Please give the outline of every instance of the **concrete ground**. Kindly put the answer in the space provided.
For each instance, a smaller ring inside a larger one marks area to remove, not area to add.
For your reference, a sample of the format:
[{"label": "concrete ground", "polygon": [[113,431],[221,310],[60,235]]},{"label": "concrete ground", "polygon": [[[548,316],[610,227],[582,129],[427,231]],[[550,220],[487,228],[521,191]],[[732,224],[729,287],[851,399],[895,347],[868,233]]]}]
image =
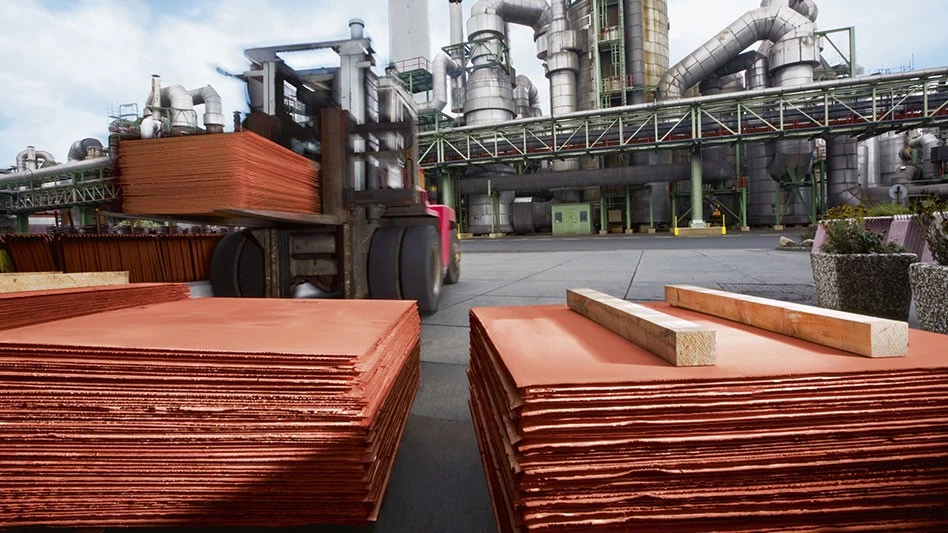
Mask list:
[{"label": "concrete ground", "polygon": [[[565,303],[566,288],[588,287],[632,301],[661,300],[665,283],[684,283],[798,302],[815,303],[808,253],[775,250],[779,233],[751,233],[709,238],[676,238],[665,236],[609,236],[578,239],[526,238],[463,241],[461,282],[444,288],[439,312],[422,318],[422,384],[414,405],[374,532],[488,532],[496,530],[467,404],[468,396],[466,370],[469,354],[468,311],[473,307]],[[797,239],[794,230],[787,230],[784,235]]]}]

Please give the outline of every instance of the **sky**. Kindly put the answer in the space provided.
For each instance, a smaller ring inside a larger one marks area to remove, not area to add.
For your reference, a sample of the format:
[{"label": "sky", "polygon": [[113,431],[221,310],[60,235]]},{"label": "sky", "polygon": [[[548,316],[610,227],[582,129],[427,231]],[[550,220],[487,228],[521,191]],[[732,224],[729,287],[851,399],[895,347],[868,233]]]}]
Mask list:
[{"label": "sky", "polygon": [[[29,145],[48,152],[63,162],[72,141],[93,136],[105,142],[110,114],[122,104],[135,103],[143,107],[152,74],[161,74],[163,84],[180,84],[189,89],[211,84],[220,92],[229,129],[231,111],[248,109],[243,82],[218,74],[216,67],[238,73],[248,68],[242,50],[255,46],[338,39],[348,36],[348,19],[362,18],[377,54],[379,68],[388,64],[387,0],[58,0],[0,0],[0,169],[15,165],[15,155]],[[816,0],[821,12],[817,24],[820,30],[856,26],[857,60],[869,73],[948,66],[948,32],[944,32],[937,2],[876,0]],[[669,0],[671,64],[677,62],[744,13],[759,6],[759,0]],[[540,105],[548,112],[548,91],[529,28],[513,27],[511,58],[519,74],[527,74],[540,89]],[[428,0],[432,57],[449,42],[448,0]],[[301,54],[286,60],[296,68],[336,65],[313,64],[318,58]],[[465,20],[476,0],[464,0]]]}]

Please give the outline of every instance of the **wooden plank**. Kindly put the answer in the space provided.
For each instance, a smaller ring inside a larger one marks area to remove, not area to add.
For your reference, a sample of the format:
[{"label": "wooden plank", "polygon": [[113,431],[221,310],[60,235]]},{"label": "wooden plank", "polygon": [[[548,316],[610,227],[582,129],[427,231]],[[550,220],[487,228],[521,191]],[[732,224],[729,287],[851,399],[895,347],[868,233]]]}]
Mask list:
[{"label": "wooden plank", "polygon": [[908,354],[908,323],[851,313],[691,286],[669,285],[665,287],[666,301],[672,305],[727,319],[766,330],[869,357],[900,357]]},{"label": "wooden plank", "polygon": [[590,319],[615,333],[645,349],[675,366],[707,366],[716,364],[716,335],[714,330],[699,325],[640,305],[607,295],[591,289],[569,289],[567,293],[567,304],[570,309]]},{"label": "wooden plank", "polygon": [[0,293],[27,291],[52,290],[125,284],[129,284],[129,274],[126,270],[119,272],[101,272],[79,273],[18,273],[0,277]]}]

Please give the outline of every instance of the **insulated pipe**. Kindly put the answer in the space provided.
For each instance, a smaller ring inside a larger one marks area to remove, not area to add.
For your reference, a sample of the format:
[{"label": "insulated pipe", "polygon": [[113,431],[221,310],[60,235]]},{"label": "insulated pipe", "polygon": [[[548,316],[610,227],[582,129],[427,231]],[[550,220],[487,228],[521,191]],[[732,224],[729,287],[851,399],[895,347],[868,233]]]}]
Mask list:
[{"label": "insulated pipe", "polygon": [[813,0],[791,0],[790,7],[791,7],[814,22],[817,20],[819,11],[817,6]]},{"label": "insulated pipe", "polygon": [[[780,41],[785,37],[813,37],[815,23],[787,5],[761,8],[748,12],[666,72],[660,83],[659,92],[663,99],[679,99],[685,91],[722,67],[748,47],[761,40]],[[818,54],[814,57],[801,57],[800,61],[818,61]]]},{"label": "insulated pipe", "polygon": [[514,98],[517,116],[521,118],[526,118],[540,115],[534,113],[538,106],[538,90],[527,76],[522,74],[516,76],[516,86],[514,89]]},{"label": "insulated pipe", "polygon": [[222,105],[221,98],[215,89],[209,85],[200,88],[187,91],[191,97],[193,105],[199,105],[203,104],[205,113],[203,117],[205,129],[210,133],[219,133],[223,132],[225,122],[225,118],[222,112]]},{"label": "insulated pipe", "polygon": [[36,170],[29,169],[0,177],[0,186],[7,184],[16,184],[18,183],[27,184],[31,181],[64,173],[92,170],[100,168],[105,168],[111,165],[112,161],[111,157],[102,157],[104,158],[89,159],[82,161],[73,161],[51,167],[48,167]]},{"label": "insulated pipe", "polygon": [[432,99],[423,103],[418,105],[419,112],[439,112],[443,109],[447,102],[447,77],[450,75],[454,80],[461,74],[461,70],[456,62],[445,54],[441,53],[434,58],[432,71],[433,91]]},{"label": "insulated pipe", "polygon": [[858,163],[858,150],[856,137],[847,136],[835,136],[827,139],[827,171],[828,175],[827,194],[827,203],[829,208],[838,205],[858,205],[862,202],[861,187],[859,182]]},{"label": "insulated pipe", "polygon": [[504,26],[506,22],[533,28],[535,32],[535,41],[552,21],[552,14],[549,4],[544,0],[480,0],[470,10],[471,15],[468,21],[468,38],[472,41],[474,37],[486,32],[502,36],[506,34]]},{"label": "insulated pipe", "polygon": [[[168,107],[176,111],[180,111],[193,110],[193,100],[189,92],[180,85],[175,85],[161,88],[161,103],[162,107]],[[188,119],[188,115],[182,112],[172,113],[172,128],[179,127],[191,128],[197,126],[197,124],[192,124]]]},{"label": "insulated pipe", "polygon": [[86,160],[90,149],[102,149],[103,147],[100,141],[94,138],[85,138],[74,142],[70,147],[68,154],[68,161]]},{"label": "insulated pipe", "polygon": [[[625,185],[641,185],[659,182],[673,182],[687,180],[691,177],[691,164],[684,164],[663,164],[647,166],[634,166],[568,171],[543,172],[524,175],[498,174],[484,174],[459,180],[458,189],[461,194],[487,194],[489,182],[491,191],[506,191],[525,192],[563,188],[588,187],[591,182],[602,186]],[[733,167],[725,162],[706,162],[701,163],[702,174],[708,179],[717,180],[726,179],[733,176]]]},{"label": "insulated pipe", "polygon": [[25,150],[21,151],[16,157],[17,165],[17,171],[21,172],[29,170],[34,170],[29,167],[30,160],[34,162],[43,161],[39,168],[56,165],[57,163],[54,157],[48,151],[36,150],[34,147],[30,146]]},{"label": "insulated pipe", "polygon": [[646,82],[646,71],[644,51],[645,47],[644,42],[644,0],[624,0],[624,28],[627,46],[625,57],[625,65],[627,74],[631,76],[632,88],[637,89],[632,92],[632,102],[636,104],[644,101],[645,94],[642,89]]},{"label": "insulated pipe", "polygon": [[[451,57],[456,63],[460,64],[463,60],[463,53],[459,46],[465,41],[464,30],[462,0],[449,0],[450,30],[450,44],[457,47],[452,50]],[[460,75],[452,79],[452,112],[462,112],[465,93],[466,73],[462,71]]]},{"label": "insulated pipe", "polygon": [[500,52],[501,43],[506,37],[506,24],[512,23],[533,28],[535,41],[540,39],[552,21],[551,7],[543,0],[480,0],[471,9],[471,15],[468,21],[468,41],[475,41],[493,38],[498,40],[497,45],[483,44],[477,47],[479,51],[471,59],[474,70],[467,82],[463,109],[466,123],[470,125],[481,125],[512,120],[514,115],[513,89],[509,75],[499,68],[489,64]]}]

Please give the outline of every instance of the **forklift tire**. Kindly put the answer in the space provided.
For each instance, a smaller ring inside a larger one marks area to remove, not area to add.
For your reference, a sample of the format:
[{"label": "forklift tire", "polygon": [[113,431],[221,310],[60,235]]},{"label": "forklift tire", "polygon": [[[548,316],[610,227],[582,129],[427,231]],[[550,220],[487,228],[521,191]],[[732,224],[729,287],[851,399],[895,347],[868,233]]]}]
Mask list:
[{"label": "forklift tire", "polygon": [[210,279],[213,293],[215,297],[250,297],[261,298],[265,296],[264,285],[264,265],[262,248],[249,232],[240,231],[229,233],[219,242],[213,253],[210,272]]},{"label": "forklift tire", "polygon": [[401,286],[403,299],[416,301],[420,312],[425,313],[433,313],[437,311],[442,284],[442,273],[440,236],[438,230],[434,226],[426,225],[414,225],[406,228],[401,251]]},{"label": "forklift tire", "polygon": [[459,281],[460,273],[461,249],[460,242],[456,230],[451,230],[450,243],[450,248],[448,264],[444,278],[444,284],[454,284]]},{"label": "forklift tire", "polygon": [[402,299],[399,271],[400,254],[403,238],[406,232],[404,226],[390,226],[376,229],[372,236],[369,249],[367,278],[370,297],[374,299],[390,299],[397,300]]}]

